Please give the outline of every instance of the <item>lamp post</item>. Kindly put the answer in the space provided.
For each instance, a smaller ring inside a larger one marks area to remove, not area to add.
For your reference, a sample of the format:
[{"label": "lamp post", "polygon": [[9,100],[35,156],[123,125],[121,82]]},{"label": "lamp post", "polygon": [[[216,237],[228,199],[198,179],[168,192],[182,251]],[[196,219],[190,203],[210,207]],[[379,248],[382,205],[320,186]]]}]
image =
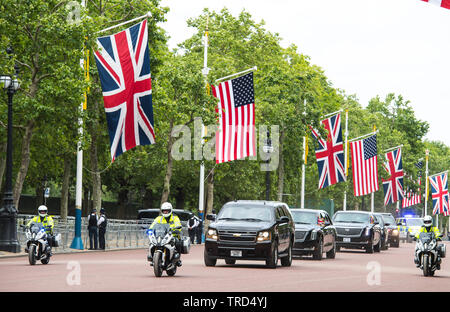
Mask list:
[{"label": "lamp post", "polygon": [[[7,137],[6,173],[6,185],[3,200],[3,204],[0,210],[0,250],[17,253],[20,251],[20,246],[17,237],[17,211],[14,205],[12,186],[12,105],[13,96],[19,87],[19,83],[17,79],[18,68],[16,65],[16,75],[13,77],[6,75],[0,75],[0,87],[6,90],[8,97],[8,114]],[[12,51],[9,47],[8,54],[12,53]]]},{"label": "lamp post", "polygon": [[266,162],[267,166],[266,171],[266,200],[269,201],[270,199],[270,186],[271,188],[270,181],[270,174],[269,165],[271,156],[269,155],[272,153],[273,149],[271,142],[271,140],[269,134],[269,130],[267,130],[267,138],[263,147],[263,151],[268,154],[268,156]]}]

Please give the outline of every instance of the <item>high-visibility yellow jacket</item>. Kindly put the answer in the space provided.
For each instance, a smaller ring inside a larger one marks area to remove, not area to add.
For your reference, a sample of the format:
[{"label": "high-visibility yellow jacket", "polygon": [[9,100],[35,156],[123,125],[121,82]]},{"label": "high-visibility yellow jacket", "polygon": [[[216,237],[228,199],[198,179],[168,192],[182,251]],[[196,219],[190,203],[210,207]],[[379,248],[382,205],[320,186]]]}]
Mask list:
[{"label": "high-visibility yellow jacket", "polygon": [[418,232],[417,231],[416,238],[419,238],[420,233],[429,232],[433,232],[436,238],[440,235],[440,233],[437,227],[430,227],[428,231],[427,228],[423,226],[422,226]]},{"label": "high-visibility yellow jacket", "polygon": [[[181,227],[182,225],[180,220],[179,217],[173,214],[170,217],[169,222],[167,222],[167,219],[163,216],[158,216],[158,217],[154,219],[153,223],[150,225],[149,229],[153,229],[154,225],[158,223],[162,224],[166,224],[169,223],[171,229],[173,229],[177,227]],[[178,238],[181,238],[180,234],[181,232],[181,230],[173,230],[174,236]]]},{"label": "high-visibility yellow jacket", "polygon": [[53,233],[54,223],[53,218],[50,216],[48,215],[43,218],[40,216],[36,216],[30,220],[27,224],[27,226],[30,226],[31,223],[42,223],[45,229],[47,234],[51,234]]}]

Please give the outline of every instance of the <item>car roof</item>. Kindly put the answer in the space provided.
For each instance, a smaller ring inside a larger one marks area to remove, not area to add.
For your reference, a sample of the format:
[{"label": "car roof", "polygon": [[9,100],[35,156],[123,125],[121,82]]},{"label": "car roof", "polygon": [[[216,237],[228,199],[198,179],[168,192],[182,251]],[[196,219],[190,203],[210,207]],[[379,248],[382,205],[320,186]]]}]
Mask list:
[{"label": "car roof", "polygon": [[325,212],[326,214],[326,211],[324,210],[315,209],[299,208],[290,208],[290,211],[295,211],[293,212],[297,211],[312,212],[317,212],[317,213],[321,212]]},{"label": "car roof", "polygon": [[277,206],[284,205],[287,207],[289,206],[285,203],[277,201],[273,201],[257,200],[234,200],[236,201],[231,201],[224,204],[224,206],[227,205],[233,205],[246,204],[250,204],[258,206],[269,206],[273,207]]},{"label": "car roof", "polygon": [[345,210],[347,211],[340,210],[340,211],[335,212],[338,213],[354,213],[367,214],[371,214],[371,212],[367,211],[350,210]]}]

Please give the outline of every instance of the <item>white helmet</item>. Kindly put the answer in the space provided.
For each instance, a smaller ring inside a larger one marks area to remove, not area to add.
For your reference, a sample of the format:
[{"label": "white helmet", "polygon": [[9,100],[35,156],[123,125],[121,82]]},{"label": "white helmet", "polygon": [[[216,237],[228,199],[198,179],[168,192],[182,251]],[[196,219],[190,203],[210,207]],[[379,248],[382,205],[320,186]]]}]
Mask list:
[{"label": "white helmet", "polygon": [[428,228],[432,226],[432,217],[428,215],[426,215],[423,219],[423,223],[426,228]]},{"label": "white helmet", "polygon": [[38,207],[38,212],[41,217],[45,217],[47,214],[48,210],[46,206],[44,205],[42,205]]},{"label": "white helmet", "polygon": [[171,216],[172,212],[172,205],[168,202],[164,202],[161,207],[161,214],[166,218]]}]

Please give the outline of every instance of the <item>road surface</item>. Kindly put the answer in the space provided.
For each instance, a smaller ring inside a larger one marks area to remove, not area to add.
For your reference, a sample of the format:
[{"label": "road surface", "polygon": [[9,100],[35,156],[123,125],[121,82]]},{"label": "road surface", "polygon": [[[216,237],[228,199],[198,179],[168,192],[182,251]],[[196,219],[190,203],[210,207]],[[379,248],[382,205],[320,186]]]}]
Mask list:
[{"label": "road surface", "polygon": [[[320,261],[304,258],[294,260],[291,267],[266,268],[264,262],[252,261],[239,261],[234,265],[226,265],[223,260],[218,260],[216,267],[206,267],[203,263],[203,245],[193,245],[189,255],[182,255],[183,265],[174,277],[168,277],[165,272],[162,277],[156,278],[146,259],[146,249],[111,251],[93,251],[84,253],[62,254],[55,254],[48,265],[37,264],[33,266],[29,265],[27,257],[4,258],[0,259],[0,292],[32,292],[38,289],[54,292],[232,292],[308,292],[334,291],[355,292],[363,291],[376,292],[400,291],[404,292],[419,291],[431,292],[438,291],[450,291],[450,265],[447,258],[443,259],[441,270],[436,272],[435,277],[424,277],[422,273],[413,263],[414,243],[402,243],[399,248],[391,248],[380,253],[367,254],[362,251],[343,250],[337,253],[335,259],[324,259]],[[448,249],[450,244],[446,242]]]}]

